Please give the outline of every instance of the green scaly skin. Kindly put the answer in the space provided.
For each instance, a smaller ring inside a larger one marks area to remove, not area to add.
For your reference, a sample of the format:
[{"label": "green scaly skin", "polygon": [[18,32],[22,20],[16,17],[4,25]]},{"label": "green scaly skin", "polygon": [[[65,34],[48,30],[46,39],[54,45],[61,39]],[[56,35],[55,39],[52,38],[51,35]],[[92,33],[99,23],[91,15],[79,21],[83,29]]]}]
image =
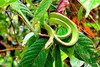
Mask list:
[{"label": "green scaly skin", "polygon": [[[62,26],[66,28],[68,32],[64,35],[60,35],[62,36],[56,34],[56,33],[45,21],[44,26],[46,30],[47,30],[50,37],[45,46],[45,49],[48,49],[51,45],[53,42],[53,38],[54,38],[60,43],[64,46],[71,46],[75,44],[77,42],[79,35],[77,27],[70,19],[63,15],[59,13],[53,12],[54,13],[50,13],[49,24],[57,24]],[[64,42],[60,39],[68,37],[70,34],[72,37],[70,41],[71,42],[66,43],[68,42]]]},{"label": "green scaly skin", "polygon": [[[62,26],[69,31],[64,35],[57,35],[57,37],[60,37],[58,38],[63,39],[67,37],[71,34],[71,30],[70,26],[63,21],[59,19],[55,18],[50,18],[49,20],[49,24],[57,24]],[[56,34],[56,33],[55,32],[55,34]]]},{"label": "green scaly skin", "polygon": [[[63,15],[59,13],[53,12],[54,13],[50,13],[50,19],[53,18],[55,18],[63,21],[71,27],[72,33],[72,37],[70,41],[71,42],[66,43],[59,39],[59,38],[55,33],[54,35],[56,40],[62,44],[62,45],[67,46],[71,46],[75,44],[78,40],[79,35],[77,27],[70,19]],[[55,23],[57,23],[56,21]],[[52,19],[52,21],[53,21],[53,20]],[[58,23],[59,23],[59,22],[58,21]]]},{"label": "green scaly skin", "polygon": [[51,45],[52,46],[54,36],[54,32],[52,28],[45,22],[44,21],[44,26],[48,33],[50,37],[49,38],[49,39],[46,43],[44,49],[48,49]]}]

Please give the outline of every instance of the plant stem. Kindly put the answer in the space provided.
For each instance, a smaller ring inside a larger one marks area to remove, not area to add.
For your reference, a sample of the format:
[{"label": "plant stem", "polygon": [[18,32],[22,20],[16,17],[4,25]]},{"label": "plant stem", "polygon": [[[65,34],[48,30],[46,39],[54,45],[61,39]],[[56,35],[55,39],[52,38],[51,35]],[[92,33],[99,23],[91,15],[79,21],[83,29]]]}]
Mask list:
[{"label": "plant stem", "polygon": [[20,13],[26,22],[28,26],[29,28],[30,26],[30,28],[34,33],[36,37],[37,35],[37,34],[35,30],[32,25],[31,25],[29,21],[20,10],[18,12]]},{"label": "plant stem", "polygon": [[17,48],[6,49],[0,50],[0,53],[8,51],[17,50],[22,50],[24,49],[19,47]]}]

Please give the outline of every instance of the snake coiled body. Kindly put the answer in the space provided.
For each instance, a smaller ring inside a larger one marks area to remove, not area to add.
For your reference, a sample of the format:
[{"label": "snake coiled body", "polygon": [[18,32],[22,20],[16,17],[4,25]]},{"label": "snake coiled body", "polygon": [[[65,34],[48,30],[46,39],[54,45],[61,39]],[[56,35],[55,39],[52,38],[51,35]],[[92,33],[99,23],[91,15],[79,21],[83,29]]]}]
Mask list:
[{"label": "snake coiled body", "polygon": [[[50,37],[45,46],[45,48],[49,48],[47,47],[51,45],[50,44],[53,42],[53,38],[54,38],[60,43],[64,46],[70,46],[74,45],[77,41],[79,36],[79,33],[77,27],[70,19],[63,15],[59,13],[53,12],[51,13],[50,13],[49,17],[49,21],[48,21],[50,25],[48,25],[45,21],[44,26],[46,30],[47,30]],[[55,31],[50,27],[51,24],[55,24],[60,25],[66,29],[67,29],[68,32],[66,34],[62,35],[57,35]],[[64,42],[60,39],[64,38],[68,38],[66,37],[71,36],[71,40],[68,42]]]}]

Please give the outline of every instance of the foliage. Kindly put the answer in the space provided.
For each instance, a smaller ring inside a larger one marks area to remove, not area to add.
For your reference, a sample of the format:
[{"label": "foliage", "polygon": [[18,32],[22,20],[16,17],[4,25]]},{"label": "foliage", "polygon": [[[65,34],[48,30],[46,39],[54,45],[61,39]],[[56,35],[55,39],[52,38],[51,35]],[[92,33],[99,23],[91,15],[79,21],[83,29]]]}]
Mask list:
[{"label": "foliage", "polygon": [[0,3],[0,7],[3,7],[9,5],[9,4],[14,2],[18,0],[6,0],[8,1],[4,0],[1,0]]},{"label": "foliage", "polygon": [[[93,18],[95,18],[91,13],[95,7],[96,10],[97,8],[98,10],[96,16],[100,17],[99,16],[99,11],[98,7],[100,4],[100,0],[73,0],[75,1],[69,0],[71,1],[65,0],[33,0],[7,0],[1,0],[0,3],[0,50],[0,66],[7,67],[29,67],[27,66],[34,67],[89,67],[99,67],[99,63],[98,61],[99,53],[98,55],[99,50],[96,48],[100,47],[97,45],[100,44],[99,38],[100,39],[99,33],[100,31],[100,27],[99,18],[95,19]],[[91,23],[91,20],[95,21]],[[1,45],[5,47],[4,48],[2,47],[1,46]],[[97,31],[95,32],[92,31]],[[85,11],[84,9],[85,7]]]},{"label": "foliage", "polygon": [[[80,34],[80,36],[79,40],[76,44],[75,47],[75,51],[80,58],[81,59],[90,64],[94,67],[98,67],[93,65],[97,65],[95,64],[97,64],[97,59],[98,55],[94,52],[94,49],[92,45],[94,43],[90,42],[92,41],[90,40],[85,36],[82,34]],[[87,48],[87,49],[86,50],[86,48]]]},{"label": "foliage", "polygon": [[92,9],[95,8],[100,5],[100,0],[87,0],[89,1],[85,0],[79,0],[79,1],[83,6],[86,10],[86,13],[85,17],[87,17]]},{"label": "foliage", "polygon": [[[41,67],[39,66],[44,67],[46,59],[47,59],[48,54],[48,50],[44,50],[44,46],[47,40],[45,39],[40,39],[38,40],[31,45],[26,52],[23,57],[19,65],[19,67],[25,66],[24,67],[30,66],[33,67]],[[41,42],[42,42],[42,43],[41,44]],[[33,61],[33,62],[32,63],[32,61]],[[41,64],[42,64],[42,65],[41,66]]]}]

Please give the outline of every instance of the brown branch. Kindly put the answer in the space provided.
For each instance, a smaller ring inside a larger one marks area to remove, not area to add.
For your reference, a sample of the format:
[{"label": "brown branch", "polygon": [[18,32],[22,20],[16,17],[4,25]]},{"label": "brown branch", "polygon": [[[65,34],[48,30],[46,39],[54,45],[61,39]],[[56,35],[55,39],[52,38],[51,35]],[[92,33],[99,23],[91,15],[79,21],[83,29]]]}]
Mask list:
[{"label": "brown branch", "polygon": [[28,28],[31,32],[32,31],[28,25],[27,24],[23,17],[19,14],[18,15],[24,23]]},{"label": "brown branch", "polygon": [[9,51],[16,50],[23,50],[23,48],[22,47],[18,48],[20,47],[16,48],[6,49],[0,50],[0,53]]},{"label": "brown branch", "polygon": [[94,21],[92,22],[96,22],[93,17],[89,14],[89,17]]},{"label": "brown branch", "polygon": [[7,47],[3,41],[1,39],[0,44],[3,45],[5,47]]},{"label": "brown branch", "polygon": [[39,36],[44,37],[50,37],[46,34],[43,34],[39,33]]}]

